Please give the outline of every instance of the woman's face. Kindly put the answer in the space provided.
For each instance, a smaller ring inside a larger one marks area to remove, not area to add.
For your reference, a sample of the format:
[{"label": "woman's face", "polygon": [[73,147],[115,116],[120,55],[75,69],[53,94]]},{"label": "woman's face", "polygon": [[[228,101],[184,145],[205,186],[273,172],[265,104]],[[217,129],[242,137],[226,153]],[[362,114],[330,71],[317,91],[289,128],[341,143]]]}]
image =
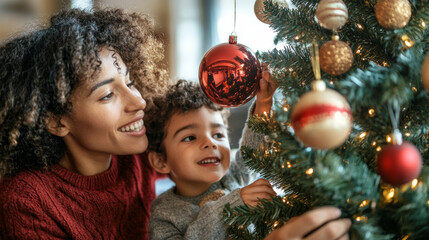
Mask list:
[{"label": "woman's face", "polygon": [[63,124],[67,127],[68,132],[63,138],[67,146],[69,152],[76,156],[87,156],[93,158],[97,156],[101,157],[106,156],[111,154],[120,155],[140,153],[146,150],[148,143],[143,119],[146,103],[139,92],[134,86],[128,70],[118,53],[111,49],[103,48],[99,53],[99,58],[101,61],[101,71],[95,75],[95,79],[82,83],[75,91],[71,98],[72,106],[72,112],[62,117]]}]

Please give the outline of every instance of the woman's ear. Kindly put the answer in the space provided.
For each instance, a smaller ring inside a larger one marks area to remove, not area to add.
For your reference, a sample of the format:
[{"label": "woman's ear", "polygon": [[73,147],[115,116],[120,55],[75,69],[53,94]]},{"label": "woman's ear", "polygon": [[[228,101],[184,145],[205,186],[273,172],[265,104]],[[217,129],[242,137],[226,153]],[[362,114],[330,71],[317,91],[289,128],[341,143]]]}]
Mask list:
[{"label": "woman's ear", "polygon": [[164,154],[155,152],[153,151],[148,151],[148,157],[150,165],[158,172],[163,174],[167,174],[170,173],[170,169],[168,165],[165,160]]},{"label": "woman's ear", "polygon": [[62,137],[66,136],[69,132],[69,130],[63,123],[63,118],[59,116],[51,114],[47,114],[49,115],[45,118],[45,125],[48,131],[49,132],[54,135],[61,137]]}]

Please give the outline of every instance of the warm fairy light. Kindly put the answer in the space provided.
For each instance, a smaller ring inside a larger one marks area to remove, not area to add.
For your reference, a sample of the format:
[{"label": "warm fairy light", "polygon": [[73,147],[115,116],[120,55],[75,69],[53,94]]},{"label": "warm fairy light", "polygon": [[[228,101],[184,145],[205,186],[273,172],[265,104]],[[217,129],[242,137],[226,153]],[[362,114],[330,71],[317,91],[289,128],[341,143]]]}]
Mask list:
[{"label": "warm fairy light", "polygon": [[356,23],[356,25],[358,29],[363,30],[364,29],[362,25],[358,23],[357,25]]},{"label": "warm fairy light", "polygon": [[334,82],[332,81],[330,81],[330,84],[334,84]]},{"label": "warm fairy light", "polygon": [[287,106],[283,106],[283,110],[284,112],[288,112],[288,107]]},{"label": "warm fairy light", "polygon": [[415,92],[417,92],[417,88],[416,87],[412,87],[412,90]]},{"label": "warm fairy light", "polygon": [[424,29],[426,27],[426,23],[422,20],[421,23],[421,25]]},{"label": "warm fairy light", "polygon": [[406,47],[409,48],[413,46],[414,44],[414,43],[407,35],[403,35],[402,37],[401,35],[401,39]]},{"label": "warm fairy light", "polygon": [[404,135],[408,137],[412,135],[408,132],[407,131]]},{"label": "warm fairy light", "polygon": [[376,146],[376,141],[373,141],[371,144],[372,146]]},{"label": "warm fairy light", "polygon": [[294,37],[295,40],[299,40],[300,36],[299,35],[297,36]]},{"label": "warm fairy light", "polygon": [[392,198],[395,196],[395,189],[393,188],[392,187],[389,191],[388,195],[387,193],[387,198],[391,199]]},{"label": "warm fairy light", "polygon": [[360,207],[364,207],[368,205],[370,201],[368,200],[364,200],[360,205]]},{"label": "warm fairy light", "polygon": [[400,240],[407,240],[409,237],[409,235],[407,235],[405,236]]},{"label": "warm fairy light", "polygon": [[273,228],[276,228],[279,224],[279,222],[277,220],[275,223],[274,221]]},{"label": "warm fairy light", "polygon": [[382,149],[379,145],[376,149],[377,152],[381,151]]},{"label": "warm fairy light", "polygon": [[364,132],[360,134],[359,137],[360,139],[364,139],[366,137],[367,133],[365,132]]},{"label": "warm fairy light", "polygon": [[281,166],[283,170],[285,167],[284,165]]},{"label": "warm fairy light", "polygon": [[428,206],[429,204],[429,199],[427,202]]},{"label": "warm fairy light", "polygon": [[293,167],[292,166],[290,162],[287,162],[287,167],[289,168]]},{"label": "warm fairy light", "polygon": [[386,136],[386,140],[389,144],[392,140],[392,139],[390,135],[388,135]]},{"label": "warm fairy light", "polygon": [[289,71],[292,72],[293,72],[293,68],[289,68]]},{"label": "warm fairy light", "polygon": [[388,63],[385,61],[383,61],[382,64],[385,68],[386,67],[388,66]]},{"label": "warm fairy light", "polygon": [[308,175],[312,175],[314,171],[313,168],[311,168],[307,170],[306,173]]},{"label": "warm fairy light", "polygon": [[371,117],[375,116],[375,110],[373,109],[369,109],[368,112],[370,116]]},{"label": "warm fairy light", "polygon": [[356,52],[356,54],[360,54],[362,49],[362,46],[358,46]]},{"label": "warm fairy light", "polygon": [[288,200],[286,196],[282,198],[282,202],[285,203],[290,206],[293,206],[293,204]]},{"label": "warm fairy light", "polygon": [[411,184],[411,188],[414,189],[415,189],[418,184],[418,180],[417,179],[413,179],[415,180],[412,180]]},{"label": "warm fairy light", "polygon": [[362,221],[366,221],[368,218],[365,216],[359,216],[355,217],[355,220],[359,222]]}]

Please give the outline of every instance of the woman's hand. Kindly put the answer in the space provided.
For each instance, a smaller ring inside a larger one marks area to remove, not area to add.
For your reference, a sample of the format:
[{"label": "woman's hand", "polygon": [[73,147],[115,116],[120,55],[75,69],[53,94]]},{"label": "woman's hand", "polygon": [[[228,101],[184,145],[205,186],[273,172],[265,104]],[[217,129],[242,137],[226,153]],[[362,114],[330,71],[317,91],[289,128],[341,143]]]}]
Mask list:
[{"label": "woman's hand", "polygon": [[288,221],[285,225],[280,228],[275,230],[263,240],[300,240],[304,239],[309,240],[332,240],[336,239],[343,240],[350,239],[347,233],[351,225],[351,219],[339,219],[341,212],[338,208],[332,207],[320,207],[293,218]]}]

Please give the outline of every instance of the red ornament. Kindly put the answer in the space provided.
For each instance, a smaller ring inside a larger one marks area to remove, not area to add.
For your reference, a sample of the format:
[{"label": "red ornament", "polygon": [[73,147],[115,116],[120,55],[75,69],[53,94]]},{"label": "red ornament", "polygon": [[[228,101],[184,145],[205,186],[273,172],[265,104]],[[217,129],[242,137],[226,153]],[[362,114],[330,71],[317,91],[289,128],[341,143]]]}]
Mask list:
[{"label": "red ornament", "polygon": [[417,148],[413,145],[409,143],[405,142],[399,145],[389,145],[383,148],[383,150],[379,153],[378,158],[378,170],[381,177],[384,181],[394,186],[399,186],[403,184],[407,183],[418,177],[422,166],[422,159],[420,154]]},{"label": "red ornament", "polygon": [[254,97],[259,86],[259,82],[261,75],[260,63],[253,52],[247,47],[237,43],[236,36],[231,35],[228,43],[224,43],[211,48],[204,56],[201,62],[199,70],[199,80],[201,87],[204,92],[212,101],[221,106],[226,107],[235,107],[246,103]]}]

